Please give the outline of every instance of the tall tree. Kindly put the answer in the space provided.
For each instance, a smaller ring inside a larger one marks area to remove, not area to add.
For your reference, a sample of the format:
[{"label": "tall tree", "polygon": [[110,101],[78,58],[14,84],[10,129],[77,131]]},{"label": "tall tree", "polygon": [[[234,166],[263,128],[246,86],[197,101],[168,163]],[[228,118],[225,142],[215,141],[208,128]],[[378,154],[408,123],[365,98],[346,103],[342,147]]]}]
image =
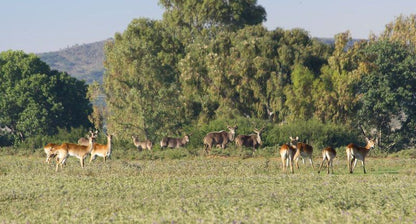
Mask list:
[{"label": "tall tree", "polygon": [[118,132],[120,136],[125,137],[137,134],[153,138],[154,134],[164,135],[168,132],[175,132],[183,123],[183,109],[179,102],[180,94],[180,89],[177,84],[178,74],[176,66],[177,62],[181,56],[181,43],[166,28],[162,22],[145,19],[135,19],[129,25],[126,31],[121,34],[117,34],[113,43],[109,43],[106,47],[106,59],[105,66],[107,70],[104,79],[104,87],[106,94],[107,106],[109,110],[108,127],[113,131]]},{"label": "tall tree", "polygon": [[247,25],[254,25],[259,24],[266,20],[266,12],[264,8],[257,4],[257,0],[228,0],[224,1],[212,0],[204,0],[200,1],[192,0],[160,0],[159,4],[163,6],[166,10],[163,17],[174,26],[187,27],[192,30],[200,31],[214,27],[221,27],[233,30],[241,28]]},{"label": "tall tree", "polygon": [[410,140],[415,138],[416,110],[416,55],[404,45],[397,42],[383,41],[377,41],[369,45],[365,50],[366,60],[372,65],[368,73],[364,75],[360,86],[361,100],[362,106],[358,112],[358,117],[362,124],[377,130],[378,137],[380,145],[387,150],[395,150],[409,143]]}]

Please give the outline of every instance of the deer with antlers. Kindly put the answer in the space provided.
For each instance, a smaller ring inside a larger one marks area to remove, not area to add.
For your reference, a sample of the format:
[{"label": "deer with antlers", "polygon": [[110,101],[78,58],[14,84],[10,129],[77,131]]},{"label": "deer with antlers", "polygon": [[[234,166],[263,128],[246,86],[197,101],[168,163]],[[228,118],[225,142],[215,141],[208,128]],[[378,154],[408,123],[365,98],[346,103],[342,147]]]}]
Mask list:
[{"label": "deer with antlers", "polygon": [[361,160],[363,166],[363,170],[365,174],[366,173],[365,164],[365,158],[372,148],[374,148],[376,141],[373,139],[369,139],[366,135],[366,134],[364,130],[360,125],[360,127],[365,137],[366,142],[367,142],[366,146],[362,147],[357,145],[353,143],[348,144],[346,148],[347,159],[347,163],[348,167],[350,173],[353,173],[353,169],[354,169],[358,160]]},{"label": "deer with antlers", "polygon": [[254,130],[254,134],[246,135],[239,135],[235,138],[235,142],[237,146],[241,147],[243,146],[247,147],[251,147],[253,149],[253,153],[255,152],[258,147],[262,145],[261,135],[264,129],[264,126],[263,128],[259,130],[256,127]]}]

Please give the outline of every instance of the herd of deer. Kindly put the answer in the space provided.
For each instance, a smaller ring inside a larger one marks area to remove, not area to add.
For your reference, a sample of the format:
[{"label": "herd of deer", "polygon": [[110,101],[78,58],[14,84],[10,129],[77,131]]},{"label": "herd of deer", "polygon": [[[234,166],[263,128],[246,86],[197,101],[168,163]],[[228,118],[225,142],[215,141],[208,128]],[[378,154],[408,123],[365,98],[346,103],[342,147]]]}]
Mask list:
[{"label": "herd of deer", "polygon": [[[89,153],[91,155],[90,162],[98,156],[103,157],[105,162],[107,158],[111,156],[111,148],[112,134],[107,135],[107,145],[95,143],[98,131],[90,131],[88,137],[79,139],[78,144],[66,143],[59,145],[51,143],[47,144],[44,148],[46,155],[46,162],[49,163],[52,157],[56,157],[56,171],[58,171],[59,166],[63,167],[68,156],[74,156],[80,159],[81,167],[84,167],[84,160]],[[261,134],[264,128],[260,129],[254,129],[254,134],[246,135],[239,135],[235,137],[237,126],[227,126],[228,131],[224,131],[211,132],[206,135],[203,140],[204,148],[205,153],[209,154],[213,146],[224,149],[228,143],[235,141],[235,144],[241,149],[243,146],[252,148],[254,153],[258,147],[262,145]],[[282,168],[285,172],[289,166],[291,173],[294,173],[293,162],[295,162],[297,168],[299,169],[298,161],[300,157],[304,163],[305,158],[309,160],[313,169],[314,168],[312,159],[313,147],[305,143],[300,142],[298,137],[294,138],[290,137],[290,142],[287,144],[283,144],[280,149],[280,154],[282,162]],[[365,158],[370,150],[375,145],[375,141],[366,137],[367,145],[364,147],[351,143],[347,145],[346,150],[347,160],[349,172],[352,174],[358,160],[362,162],[364,173],[366,173],[365,164]],[[190,135],[189,134],[181,138],[164,137],[160,142],[161,148],[179,148],[185,146],[189,141]],[[327,173],[330,174],[330,166],[333,174],[333,160],[336,156],[336,152],[332,147],[328,147],[322,150],[322,162],[319,167],[318,174],[321,170],[326,160],[327,164]],[[150,140],[140,141],[136,136],[132,136],[133,142],[138,150],[147,150],[151,151],[153,144]]]}]

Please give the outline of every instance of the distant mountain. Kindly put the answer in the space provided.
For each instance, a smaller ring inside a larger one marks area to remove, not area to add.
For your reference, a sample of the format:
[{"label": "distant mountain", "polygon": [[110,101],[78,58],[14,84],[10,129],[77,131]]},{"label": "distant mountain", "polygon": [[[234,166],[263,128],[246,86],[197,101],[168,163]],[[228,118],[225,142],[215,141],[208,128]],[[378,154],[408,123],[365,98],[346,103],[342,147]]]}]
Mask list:
[{"label": "distant mountain", "polygon": [[[333,38],[315,38],[318,40],[322,42],[323,43],[334,46],[335,44],[335,39]],[[349,48],[353,46],[355,42],[361,41],[364,39],[354,39],[350,40],[347,44],[347,48]]]},{"label": "distant mountain", "polygon": [[103,64],[105,56],[104,55],[104,47],[105,43],[112,40],[108,40],[102,41],[86,44],[78,45],[61,50],[53,52],[42,53],[38,54],[41,60],[48,64],[52,69],[66,72],[72,76],[85,81],[89,84],[95,81],[102,83],[103,80],[104,68]]},{"label": "distant mountain", "polygon": [[[91,43],[89,44],[77,45],[58,51],[38,54],[39,57],[45,62],[53,69],[66,72],[72,76],[85,81],[89,84],[95,81],[102,83],[103,79],[104,69],[103,63],[105,58],[104,51],[104,46],[106,42],[111,41],[109,38],[108,40]],[[320,41],[326,44],[334,45],[335,41],[334,38],[316,38]],[[346,47],[350,47],[357,41],[361,41],[358,39],[354,39],[348,43]]]}]

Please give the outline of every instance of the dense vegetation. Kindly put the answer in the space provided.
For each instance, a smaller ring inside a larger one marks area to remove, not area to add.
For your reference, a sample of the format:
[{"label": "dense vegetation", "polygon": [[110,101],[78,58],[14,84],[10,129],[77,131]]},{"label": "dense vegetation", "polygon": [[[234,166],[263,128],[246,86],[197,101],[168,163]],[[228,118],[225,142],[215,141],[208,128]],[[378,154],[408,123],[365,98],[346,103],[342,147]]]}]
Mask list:
[{"label": "dense vegetation", "polygon": [[0,134],[0,145],[5,145],[15,142],[20,142],[26,139],[39,137],[37,147],[44,143],[43,136],[52,135],[56,134],[59,128],[69,129],[72,127],[89,126],[90,124],[88,117],[92,110],[89,102],[86,96],[87,90],[87,86],[84,81],[80,81],[70,76],[66,73],[52,70],[34,54],[26,54],[20,51],[8,51],[0,53],[0,126],[3,130]]},{"label": "dense vegetation", "polygon": [[[335,36],[335,45],[331,47],[310,37],[306,31],[300,29],[286,30],[281,29],[267,30],[261,24],[266,18],[265,11],[253,1],[244,1],[229,3],[225,1],[172,1],[159,1],[166,10],[162,20],[134,19],[123,33],[116,33],[113,42],[106,45],[106,72],[104,80],[104,90],[107,97],[108,127],[126,139],[134,133],[157,142],[164,135],[180,135],[184,132],[197,133],[201,130],[211,131],[225,128],[227,124],[238,123],[245,119],[249,121],[241,133],[250,132],[254,126],[269,126],[269,130],[287,124],[317,121],[327,126],[343,125],[346,132],[356,132],[361,127],[378,140],[378,146],[389,151],[395,151],[415,144],[416,106],[416,61],[414,41],[405,39],[415,26],[415,19],[401,17],[388,27],[383,35],[359,42],[348,48],[347,44],[351,39],[349,32],[341,33]],[[308,128],[313,132],[315,126]],[[305,133],[310,137],[313,133]],[[212,121],[218,125],[212,126]],[[213,129],[207,130],[207,125]]]}]

